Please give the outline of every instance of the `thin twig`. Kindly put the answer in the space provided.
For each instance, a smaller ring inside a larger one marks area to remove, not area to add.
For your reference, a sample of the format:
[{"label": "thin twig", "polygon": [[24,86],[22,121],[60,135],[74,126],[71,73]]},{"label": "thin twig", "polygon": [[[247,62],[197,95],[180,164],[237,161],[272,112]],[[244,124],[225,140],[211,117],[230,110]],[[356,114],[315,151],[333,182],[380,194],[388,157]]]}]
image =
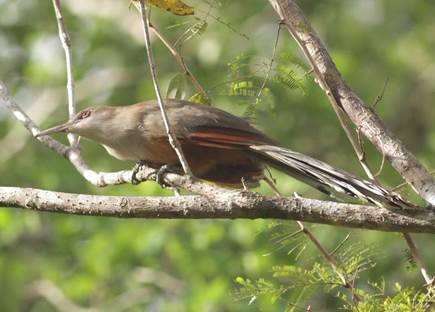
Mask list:
[{"label": "thin twig", "polygon": [[[52,0],[56,16],[58,28],[59,36],[65,54],[66,64],[67,78],[67,82],[68,106],[69,118],[71,119],[76,113],[76,107],[75,92],[73,72],[72,58],[71,45],[71,40],[66,27],[61,7],[60,0]],[[70,133],[68,135],[68,139],[71,146],[78,146],[79,143],[77,135]]]},{"label": "thin twig", "polygon": [[[379,183],[376,174],[373,174],[366,161],[366,154],[364,149],[363,140],[360,130],[357,127],[356,132],[357,138],[357,142],[358,144],[356,149],[354,146],[354,150],[360,163],[366,174],[370,179],[378,183]],[[348,137],[353,147],[352,139],[348,135]]]},{"label": "thin twig", "polygon": [[321,244],[309,229],[301,222],[297,221],[298,225],[305,235],[310,239],[330,265],[341,281],[343,286],[348,289],[352,293],[352,298],[356,301],[361,301],[361,298],[357,295],[356,290],[353,283],[349,282],[346,277],[341,271],[339,265],[333,255],[328,252]]},{"label": "thin twig", "polygon": [[386,158],[385,154],[382,154],[382,158],[380,166],[378,170],[375,175],[375,177],[377,177],[382,173],[385,163]]},{"label": "thin twig", "polygon": [[[389,78],[388,76],[385,80],[383,87],[380,93],[380,94],[377,95],[372,105],[373,110],[380,102],[381,102],[383,98],[387,87],[389,82]],[[375,178],[377,178],[382,172],[385,164],[386,156],[384,152],[382,152],[382,160],[379,168],[375,175]]]},{"label": "thin twig", "polygon": [[[393,191],[395,191],[404,187],[409,184],[408,182],[404,182],[396,186],[391,189]],[[435,175],[435,170],[430,171],[431,174],[434,175]]]},{"label": "thin twig", "polygon": [[[341,281],[344,287],[349,289],[351,293],[353,298],[358,301],[360,300],[359,296],[356,294],[356,290],[341,271],[337,262],[332,253],[328,252],[317,239],[307,226],[306,226],[300,221],[296,221],[300,229],[300,232],[303,232],[307,238],[311,240],[312,242],[321,253],[337,275]],[[269,178],[265,177],[263,178],[266,182],[278,196],[282,196],[274,183],[269,179]]]},{"label": "thin twig", "polygon": [[148,61],[149,65],[154,88],[159,106],[161,111],[162,117],[164,123],[168,138],[170,144],[176,153],[186,175],[193,176],[187,161],[185,157],[180,144],[178,140],[172,130],[161,93],[157,78],[156,70],[152,51],[149,33],[149,18],[148,14],[149,12],[148,8],[145,4],[145,0],[139,0],[141,17],[143,29],[144,38]]},{"label": "thin twig", "polygon": [[429,274],[426,266],[422,258],[419,253],[416,245],[412,237],[409,233],[403,233],[403,236],[410,250],[412,258],[413,258],[419,268],[422,275],[426,283],[429,290],[431,289],[435,290],[434,287],[435,287],[434,283],[435,279]]},{"label": "thin twig", "polygon": [[387,86],[389,82],[389,77],[387,77],[385,81],[382,89],[380,94],[376,96],[376,97],[372,105],[372,108],[374,108],[378,105],[377,104],[381,102],[384,96]]},{"label": "thin twig", "polygon": [[279,22],[274,44],[272,54],[268,68],[267,72],[259,91],[256,98],[256,101],[258,101],[261,96],[266,85],[269,79],[275,59],[277,48],[279,40],[280,34],[282,27],[283,24]]},{"label": "thin twig", "polygon": [[330,252],[330,255],[332,255],[336,253],[346,242],[350,237],[350,233],[348,233],[344,239],[340,242],[334,250]]},{"label": "thin twig", "polygon": [[193,86],[196,88],[197,92],[201,93],[202,94],[206,97],[208,97],[206,92],[193,74],[188,67],[185,62],[183,57],[177,49],[165,38],[163,36],[160,32],[154,25],[150,23],[149,27],[160,41],[161,41],[173,56],[183,71],[186,76],[191,80]]}]

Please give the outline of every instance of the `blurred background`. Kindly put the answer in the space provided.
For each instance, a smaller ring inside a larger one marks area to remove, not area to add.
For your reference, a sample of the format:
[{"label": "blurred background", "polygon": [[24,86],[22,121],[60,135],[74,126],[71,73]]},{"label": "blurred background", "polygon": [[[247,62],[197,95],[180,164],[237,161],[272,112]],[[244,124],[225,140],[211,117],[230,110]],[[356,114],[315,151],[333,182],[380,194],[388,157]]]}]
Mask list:
[{"label": "blurred background", "polygon": [[[272,266],[296,263],[308,267],[320,257],[309,241],[298,258],[289,252],[293,246],[277,246],[271,239],[273,232],[272,221],[256,220],[126,220],[41,213],[2,208],[0,212],[0,311],[75,311],[80,307],[87,311],[282,311],[286,303],[261,297],[250,305],[233,294],[238,276],[255,278],[271,276]],[[275,67],[260,100],[256,96],[269,64],[278,27],[278,18],[266,0],[234,1],[188,0],[196,12],[195,16],[181,17],[153,8],[152,21],[165,37],[180,49],[188,65],[204,89],[208,91],[211,103],[239,115],[249,115],[261,129],[287,146],[363,176],[360,166],[325,96],[313,80],[298,48],[286,30],[282,30],[277,49]],[[434,94],[435,90],[435,8],[429,1],[358,0],[302,1],[303,9],[323,39],[343,76],[366,103],[373,103],[388,78],[388,85],[376,110],[387,125],[429,169],[435,168]],[[78,109],[93,105],[125,105],[155,98],[146,62],[141,26],[137,11],[125,1],[106,0],[92,1],[63,1],[65,18],[72,40]],[[66,120],[65,64],[51,1],[0,1],[0,77],[8,86],[13,97],[43,129]],[[153,183],[96,188],[85,181],[68,162],[34,140],[5,108],[0,105],[0,185],[39,188],[58,191],[90,194],[155,196],[172,194]],[[350,232],[350,243],[359,242],[375,250],[376,266],[362,274],[361,281],[376,281],[383,275],[388,293],[397,281],[404,285],[420,287],[423,281],[418,271],[407,260],[406,246],[400,234],[355,230],[313,224],[314,232],[328,249],[332,250]],[[186,99],[197,93],[188,80],[183,81],[178,65],[160,42],[153,36],[153,48],[162,90],[174,96],[174,84]],[[83,156],[95,170],[114,170],[131,168],[134,164],[114,160],[98,145],[82,140]],[[322,198],[321,194],[281,174],[273,172],[280,190],[287,195],[296,191],[305,196]],[[311,305],[315,311],[335,311],[338,304],[333,296],[320,293],[300,305]],[[431,272],[435,271],[433,236],[414,235]],[[392,187],[403,182],[387,163],[380,176],[385,184]],[[376,172],[383,158],[367,143],[368,162]],[[401,194],[416,199],[409,188],[403,188]],[[286,227],[295,229],[293,222],[285,222]],[[263,185],[258,192],[271,193]],[[285,80],[282,73],[288,73],[291,79]]]}]

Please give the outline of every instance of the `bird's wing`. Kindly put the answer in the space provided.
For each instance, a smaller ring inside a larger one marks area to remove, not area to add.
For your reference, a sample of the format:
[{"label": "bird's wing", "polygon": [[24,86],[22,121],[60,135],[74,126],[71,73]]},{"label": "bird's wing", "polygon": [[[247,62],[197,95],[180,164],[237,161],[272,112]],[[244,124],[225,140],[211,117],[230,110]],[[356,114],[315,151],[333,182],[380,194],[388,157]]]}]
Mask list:
[{"label": "bird's wing", "polygon": [[227,149],[238,149],[245,148],[252,145],[265,144],[270,144],[271,140],[257,131],[253,132],[232,128],[225,127],[199,126],[189,135],[189,140],[194,143],[202,146],[215,147]]}]

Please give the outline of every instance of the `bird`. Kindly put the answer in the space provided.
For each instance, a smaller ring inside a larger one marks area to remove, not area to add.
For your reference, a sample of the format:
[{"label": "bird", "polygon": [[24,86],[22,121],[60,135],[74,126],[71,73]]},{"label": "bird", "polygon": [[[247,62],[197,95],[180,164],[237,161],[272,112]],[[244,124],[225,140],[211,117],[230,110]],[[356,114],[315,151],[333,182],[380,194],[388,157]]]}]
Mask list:
[{"label": "bird", "polygon": [[[254,127],[246,118],[242,118],[215,107],[176,99],[166,99],[164,103],[170,126],[180,145],[193,175],[201,179],[234,188],[258,186],[260,181],[265,178],[265,167],[272,167],[328,195],[339,193],[380,206],[406,208],[412,205],[399,195],[373,182],[364,179],[309,156],[287,148]],[[150,100],[144,102],[123,106],[102,106],[85,108],[67,122],[38,133],[37,137],[60,132],[72,133],[102,145],[111,156],[121,160],[130,160],[145,164],[156,169],[164,167],[182,173],[180,162],[169,141],[157,100]]]}]

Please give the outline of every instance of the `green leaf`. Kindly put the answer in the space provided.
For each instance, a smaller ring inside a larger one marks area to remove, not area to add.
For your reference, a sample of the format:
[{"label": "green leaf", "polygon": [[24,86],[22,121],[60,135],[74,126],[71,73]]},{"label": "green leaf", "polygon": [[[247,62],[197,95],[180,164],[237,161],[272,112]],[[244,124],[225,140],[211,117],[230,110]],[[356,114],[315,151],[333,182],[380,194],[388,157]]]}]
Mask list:
[{"label": "green leaf", "polygon": [[210,97],[206,96],[208,95],[200,92],[199,92],[190,97],[189,100],[191,102],[202,104],[211,105],[211,101]]}]

